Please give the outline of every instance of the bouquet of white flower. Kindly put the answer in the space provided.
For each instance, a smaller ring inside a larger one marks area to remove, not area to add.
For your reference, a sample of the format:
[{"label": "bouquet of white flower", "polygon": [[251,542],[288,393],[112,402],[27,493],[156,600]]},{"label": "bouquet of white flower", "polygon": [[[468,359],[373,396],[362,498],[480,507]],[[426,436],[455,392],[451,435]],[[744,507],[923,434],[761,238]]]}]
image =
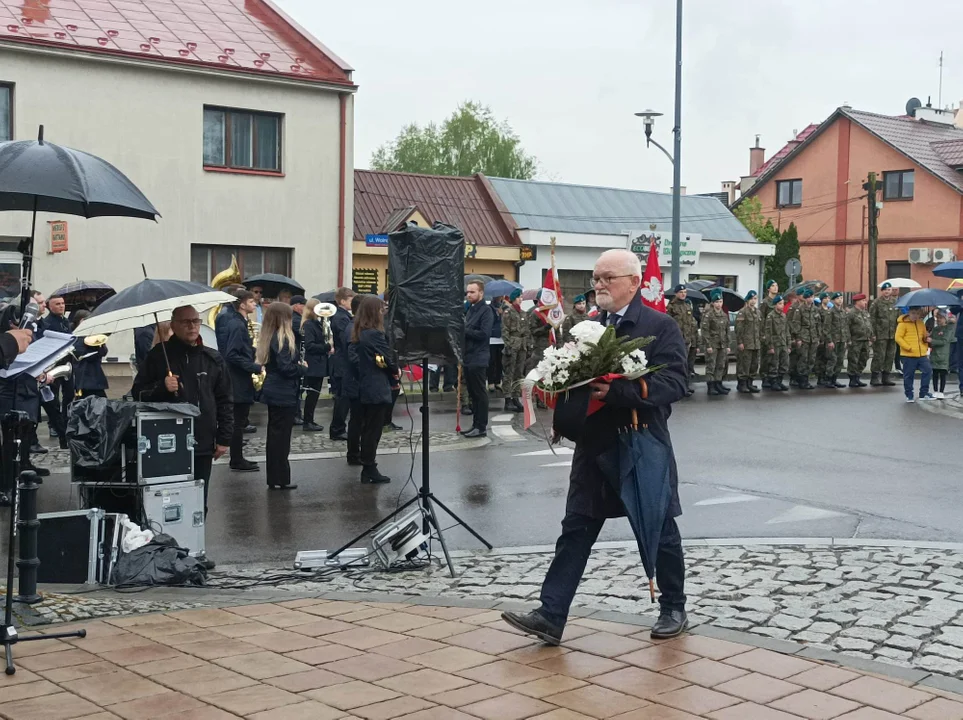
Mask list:
[{"label": "bouquet of white flower", "polygon": [[[598,380],[611,381],[617,379],[636,380],[658,369],[649,366],[644,349],[653,338],[641,338],[617,337],[615,327],[605,327],[596,321],[584,321],[571,328],[573,340],[561,346],[546,348],[543,358],[525,380],[526,428],[534,422],[534,413],[530,410],[532,392],[550,407],[555,408],[561,394],[566,395],[583,387],[587,393],[589,383]],[[593,403],[588,406],[588,415],[598,409]]]}]

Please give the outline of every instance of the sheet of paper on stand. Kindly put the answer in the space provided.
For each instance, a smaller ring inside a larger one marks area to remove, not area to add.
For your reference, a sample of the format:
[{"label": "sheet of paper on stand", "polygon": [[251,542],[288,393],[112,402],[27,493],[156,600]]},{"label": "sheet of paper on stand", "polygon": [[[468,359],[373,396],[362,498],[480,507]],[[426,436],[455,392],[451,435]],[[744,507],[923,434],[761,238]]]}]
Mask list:
[{"label": "sheet of paper on stand", "polygon": [[33,377],[37,377],[45,372],[54,364],[68,355],[73,347],[75,339],[73,335],[51,331],[47,331],[42,338],[33,342],[28,346],[27,351],[17,357],[7,370],[0,370],[0,378],[12,377],[25,373]]}]

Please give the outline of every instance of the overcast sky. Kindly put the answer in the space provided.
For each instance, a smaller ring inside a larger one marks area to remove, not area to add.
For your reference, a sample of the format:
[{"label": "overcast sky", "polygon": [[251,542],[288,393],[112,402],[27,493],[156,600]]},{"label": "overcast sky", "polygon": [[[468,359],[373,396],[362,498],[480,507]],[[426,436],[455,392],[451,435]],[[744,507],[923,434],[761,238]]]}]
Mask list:
[{"label": "overcast sky", "polygon": [[[374,148],[395,136],[404,123],[442,121],[461,100],[472,99],[490,105],[497,117],[507,120],[540,164],[539,178],[571,183],[668,191],[672,181],[670,162],[655,148],[645,150],[641,121],[632,113],[650,107],[667,114],[657,122],[654,137],[671,150],[674,79],[675,3],[670,0],[490,0],[480,3],[445,0],[277,0],[284,9],[356,70],[355,165],[366,169]],[[838,105],[887,114],[900,114],[911,95],[937,102],[940,50],[944,52],[943,103],[957,105],[963,96],[963,3],[946,0],[685,0],[684,37],[682,184],[691,192],[718,191],[722,180],[735,179],[748,171],[748,149],[758,132],[768,157],[808,123],[824,120]]]}]

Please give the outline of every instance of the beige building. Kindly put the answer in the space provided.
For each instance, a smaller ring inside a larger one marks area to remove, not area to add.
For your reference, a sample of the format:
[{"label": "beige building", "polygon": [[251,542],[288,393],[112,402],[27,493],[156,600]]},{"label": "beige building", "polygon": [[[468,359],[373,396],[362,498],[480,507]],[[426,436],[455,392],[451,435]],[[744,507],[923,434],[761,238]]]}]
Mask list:
[{"label": "beige building", "polygon": [[[294,276],[313,294],[350,281],[353,204],[353,70],[266,0],[207,3],[166,2],[162,12],[148,0],[129,0],[108,11],[97,0],[73,0],[86,14],[61,4],[29,6],[18,0],[0,0],[0,6],[18,19],[0,25],[0,141],[34,139],[42,123],[47,141],[93,153],[113,163],[142,190],[163,216],[157,223],[131,219],[40,216],[38,223],[33,285],[45,293],[72,279],[100,280],[120,289],[140,280],[142,262],[151,276],[208,281],[237,255],[244,275],[273,271]],[[16,238],[30,233],[30,216],[24,212],[0,214],[0,252],[16,250]],[[50,221],[67,221],[68,250],[50,254]]]}]

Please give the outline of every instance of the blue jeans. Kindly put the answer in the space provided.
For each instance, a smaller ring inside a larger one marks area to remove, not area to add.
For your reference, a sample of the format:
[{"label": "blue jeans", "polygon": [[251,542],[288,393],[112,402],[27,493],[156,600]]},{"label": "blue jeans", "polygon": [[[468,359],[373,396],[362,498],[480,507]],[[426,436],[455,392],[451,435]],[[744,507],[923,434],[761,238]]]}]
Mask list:
[{"label": "blue jeans", "polygon": [[[555,555],[542,586],[540,597],[541,604],[540,613],[553,624],[561,628],[565,626],[571,605],[584,572],[589,555],[605,521],[580,514],[569,513],[562,521],[562,533],[557,542]],[[664,523],[656,561],[656,575],[660,594],[659,601],[663,610],[684,610],[686,602],[684,591],[685,568],[681,535],[674,518],[666,517]],[[644,587],[645,580],[640,578],[639,595],[644,596],[649,593]]]},{"label": "blue jeans", "polygon": [[930,383],[932,375],[932,369],[930,361],[928,357],[901,357],[904,387],[904,391],[907,398],[913,399],[914,381],[915,373],[917,369],[921,371],[920,397],[923,397],[929,393]]}]

